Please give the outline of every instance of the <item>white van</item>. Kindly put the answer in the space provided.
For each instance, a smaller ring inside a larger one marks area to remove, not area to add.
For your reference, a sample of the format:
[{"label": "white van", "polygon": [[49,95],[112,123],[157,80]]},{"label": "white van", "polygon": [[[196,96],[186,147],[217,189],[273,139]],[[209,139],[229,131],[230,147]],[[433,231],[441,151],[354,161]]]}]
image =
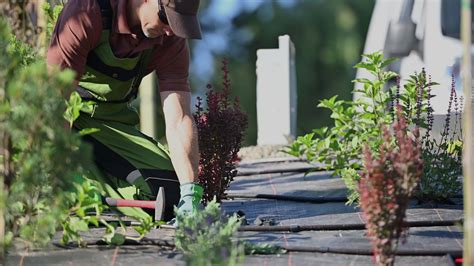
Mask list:
[{"label": "white van", "polygon": [[[460,0],[377,0],[372,15],[364,49],[364,53],[371,53],[377,51],[384,51],[385,57],[394,57],[401,58],[398,62],[390,66],[389,70],[395,71],[401,75],[402,82],[415,72],[419,72],[424,67],[431,76],[433,80],[441,84],[433,88],[433,92],[436,96],[432,100],[435,118],[435,131],[443,126],[444,116],[447,112],[449,96],[451,88],[451,80],[453,74],[456,82],[456,91],[458,96],[462,95],[461,70],[462,45],[460,38]],[[362,70],[358,70],[356,78],[369,77],[368,73]],[[474,49],[470,49],[472,57]],[[473,6],[474,0],[470,0]],[[358,94],[353,96],[357,98]]]}]

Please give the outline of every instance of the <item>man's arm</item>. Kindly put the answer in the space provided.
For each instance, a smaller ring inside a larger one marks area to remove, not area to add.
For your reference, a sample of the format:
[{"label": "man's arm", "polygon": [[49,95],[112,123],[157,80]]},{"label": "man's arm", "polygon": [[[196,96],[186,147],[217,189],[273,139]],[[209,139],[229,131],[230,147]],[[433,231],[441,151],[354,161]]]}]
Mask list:
[{"label": "man's arm", "polygon": [[[85,70],[88,53],[97,45],[100,40],[102,25],[100,9],[95,0],[70,0],[65,5],[57,21],[51,38],[51,42],[46,55],[46,61],[49,66],[58,66],[62,69],[68,68],[76,71],[76,82],[81,77]],[[69,91],[64,94],[69,94]]]},{"label": "man's arm", "polygon": [[191,100],[191,93],[183,91],[165,91],[160,93],[161,97],[166,126],[166,136],[170,152],[171,160],[179,180],[181,184],[192,182],[197,182],[198,175],[199,153],[197,131],[191,112],[190,104]]}]

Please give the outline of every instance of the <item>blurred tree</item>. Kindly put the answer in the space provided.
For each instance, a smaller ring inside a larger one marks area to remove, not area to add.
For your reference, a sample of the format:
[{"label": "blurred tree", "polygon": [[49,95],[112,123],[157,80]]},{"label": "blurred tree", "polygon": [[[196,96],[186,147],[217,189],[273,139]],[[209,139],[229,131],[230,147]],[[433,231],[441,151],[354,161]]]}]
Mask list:
[{"label": "blurred tree", "polygon": [[[49,37],[47,34],[48,28],[48,23],[51,23],[51,18],[45,14],[45,5],[47,5],[50,12],[53,12],[53,7],[64,4],[68,0],[0,0],[0,14],[9,24],[16,38],[20,41],[27,44],[34,49],[36,53],[42,56],[45,54],[49,41]],[[53,29],[49,29],[50,32]]]},{"label": "blurred tree", "polygon": [[[241,98],[242,109],[249,114],[249,127],[244,145],[255,145],[257,133],[256,116],[256,76],[255,72],[256,54],[257,49],[278,47],[278,36],[288,34],[295,45],[296,51],[296,64],[298,93],[297,134],[301,135],[312,131],[312,129],[330,124],[329,112],[317,109],[316,105],[320,100],[337,94],[342,99],[351,99],[352,80],[355,76],[355,70],[351,67],[360,60],[371,14],[375,0],[354,1],[348,0],[265,0],[254,10],[241,9],[231,22],[231,32],[227,36],[227,49],[213,52],[215,62],[226,56],[230,59],[230,74],[233,81],[233,93]],[[218,19],[206,14],[206,10],[202,10],[203,17],[201,21],[204,34],[216,34],[223,25]],[[215,69],[214,85],[221,82],[221,77],[216,74],[221,72]],[[219,64],[215,63],[217,69]]]}]

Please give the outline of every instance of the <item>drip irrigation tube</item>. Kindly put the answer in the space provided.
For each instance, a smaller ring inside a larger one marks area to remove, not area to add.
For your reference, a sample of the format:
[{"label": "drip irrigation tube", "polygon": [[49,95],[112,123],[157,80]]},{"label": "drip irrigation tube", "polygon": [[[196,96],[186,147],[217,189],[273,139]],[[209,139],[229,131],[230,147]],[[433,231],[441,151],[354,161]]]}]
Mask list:
[{"label": "drip irrigation tube", "polygon": [[[373,254],[371,248],[342,248],[322,246],[291,246],[276,245],[274,246],[290,252],[300,252],[323,253],[343,254],[350,255],[359,255],[372,256]],[[455,258],[462,258],[462,249],[447,249],[445,250],[396,250],[394,255],[401,256],[442,256],[449,255]],[[162,240],[158,241],[145,238],[138,242],[138,241],[128,239],[121,245],[128,246],[157,245],[161,247],[175,248],[174,241],[170,241]],[[89,240],[87,244],[90,246],[104,246],[108,244],[101,240],[97,241],[91,241]],[[66,246],[55,243],[55,246],[63,248],[73,248],[73,246]],[[267,255],[269,253],[263,253]]]},{"label": "drip irrigation tube", "polygon": [[[280,173],[295,172],[306,172],[310,170],[316,168],[314,167],[304,166],[304,167],[284,168],[263,169],[247,170],[243,171],[239,171],[239,168],[236,177],[241,176],[259,175],[264,174]],[[315,172],[318,171],[328,171],[325,169],[321,169],[319,170],[315,170]]]},{"label": "drip irrigation tube", "polygon": [[[239,227],[238,231],[246,231],[269,232],[290,232],[313,231],[324,231],[347,230],[365,230],[365,224],[331,224],[309,225],[299,225],[295,225],[257,226],[243,226]],[[445,226],[452,226],[463,223],[462,218],[457,220],[430,221],[410,221],[403,224],[407,227],[422,227]]]},{"label": "drip irrigation tube", "polygon": [[[355,255],[366,255],[370,256],[374,254],[370,248],[334,248],[330,247],[298,246],[278,246],[281,248],[286,250],[290,252],[307,252],[330,253],[342,254]],[[455,258],[462,257],[462,250],[453,249],[449,250],[399,250],[395,251],[395,255],[404,256],[444,256],[448,254]]]},{"label": "drip irrigation tube", "polygon": [[[278,200],[298,202],[315,203],[330,203],[347,202],[347,197],[325,197],[321,196],[317,197],[295,196],[289,195],[262,194],[245,194],[229,193],[227,195],[227,199],[255,199],[253,198],[266,199]],[[455,195],[450,199],[462,199],[462,195]],[[450,202],[446,202],[445,204],[452,205],[458,205],[451,200]],[[412,198],[413,200],[417,200],[416,198]]]},{"label": "drip irrigation tube", "polygon": [[347,202],[347,197],[315,197],[293,196],[285,195],[263,194],[235,194],[231,193],[227,195],[227,198],[234,198],[232,199],[239,198],[253,198],[268,199],[281,200],[298,202],[319,203],[342,202]]}]

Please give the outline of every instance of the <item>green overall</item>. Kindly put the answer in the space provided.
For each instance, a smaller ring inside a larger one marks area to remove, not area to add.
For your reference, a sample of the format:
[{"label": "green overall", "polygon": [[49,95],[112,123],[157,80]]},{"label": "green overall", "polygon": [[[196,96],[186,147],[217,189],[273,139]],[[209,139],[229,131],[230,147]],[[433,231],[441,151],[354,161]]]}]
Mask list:
[{"label": "green overall", "polygon": [[[85,74],[80,79],[77,91],[84,99],[93,100],[95,104],[92,111],[84,110],[74,124],[75,129],[96,128],[101,131],[88,135],[86,139],[93,143],[94,153],[94,159],[99,168],[103,173],[103,177],[95,177],[103,183],[109,196],[114,197],[131,199],[144,198],[153,200],[158,188],[156,186],[164,186],[168,205],[164,220],[171,219],[173,214],[173,206],[179,199],[179,184],[170,159],[169,153],[164,146],[145,135],[137,129],[139,118],[137,111],[130,104],[130,100],[134,95],[132,83],[136,86],[142,78],[137,79],[138,72],[143,69],[147,62],[146,58],[152,53],[151,49],[143,52],[139,56],[132,58],[116,58],[109,43],[109,28],[104,27],[100,42],[96,48],[89,53]],[[124,214],[134,217],[142,217],[149,215],[141,208],[117,208]]]}]

